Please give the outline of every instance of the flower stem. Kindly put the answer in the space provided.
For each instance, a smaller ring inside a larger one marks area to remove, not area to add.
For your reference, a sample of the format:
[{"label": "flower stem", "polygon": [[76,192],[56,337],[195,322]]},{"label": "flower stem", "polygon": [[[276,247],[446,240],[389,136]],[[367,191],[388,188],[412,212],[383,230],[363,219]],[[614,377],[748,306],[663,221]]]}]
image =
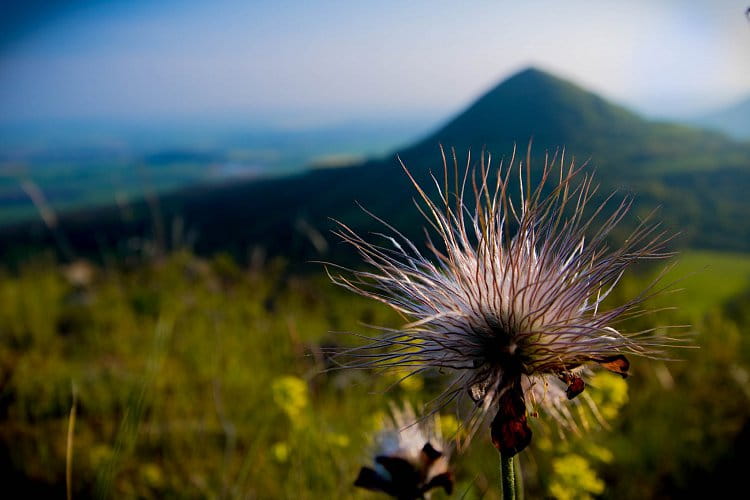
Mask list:
[{"label": "flower stem", "polygon": [[521,464],[520,458],[514,461],[515,471],[516,500],[525,500],[524,479]]},{"label": "flower stem", "polygon": [[503,500],[516,500],[515,470],[513,456],[509,456],[501,453],[500,459],[501,469],[501,480],[503,496]]}]

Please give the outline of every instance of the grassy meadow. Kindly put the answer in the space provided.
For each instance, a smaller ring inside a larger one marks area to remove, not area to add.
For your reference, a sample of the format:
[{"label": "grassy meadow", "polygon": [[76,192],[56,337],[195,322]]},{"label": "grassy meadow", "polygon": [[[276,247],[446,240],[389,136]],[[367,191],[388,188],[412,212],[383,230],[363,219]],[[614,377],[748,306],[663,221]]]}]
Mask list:
[{"label": "grassy meadow", "polygon": [[[331,285],[322,273],[294,274],[282,259],[241,267],[225,254],[203,260],[187,252],[100,266],[82,261],[66,265],[41,257],[0,275],[0,457],[6,487],[32,496],[65,497],[67,471],[74,498],[377,498],[351,486],[360,466],[372,463],[368,453],[372,434],[381,426],[391,401],[425,402],[434,397],[442,384],[439,373],[398,381],[404,374],[330,370],[334,366],[326,354],[328,348],[360,342],[355,336],[340,332],[368,332],[366,324],[399,326],[404,320],[379,304],[361,299]],[[527,498],[665,498],[727,490],[741,480],[740,470],[750,438],[750,340],[744,334],[750,325],[750,256],[712,252],[685,252],[665,280],[685,277],[676,286],[687,290],[655,299],[655,308],[667,302],[680,308],[630,321],[629,329],[682,323],[695,348],[674,351],[675,362],[633,359],[632,377],[626,382],[611,374],[596,375],[586,393],[599,407],[598,417],[583,404],[572,407],[577,428],[562,430],[543,416],[531,419],[535,438],[521,457]],[[497,459],[486,429],[482,429],[468,449],[453,454],[457,498],[499,498]],[[653,270],[625,277],[612,300],[635,293],[649,280]],[[447,407],[438,420],[445,436],[461,437],[455,414]]]}]

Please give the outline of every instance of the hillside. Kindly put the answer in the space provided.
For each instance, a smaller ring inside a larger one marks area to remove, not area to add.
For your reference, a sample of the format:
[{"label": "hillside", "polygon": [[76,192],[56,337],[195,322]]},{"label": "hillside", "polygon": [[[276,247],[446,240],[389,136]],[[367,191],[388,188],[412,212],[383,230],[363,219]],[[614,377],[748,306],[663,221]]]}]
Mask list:
[{"label": "hillside", "polygon": [[[499,84],[434,133],[410,147],[397,152],[418,178],[425,178],[429,171],[441,168],[438,144],[456,148],[461,159],[470,147],[475,155],[484,147],[498,156],[508,155],[516,142],[522,150],[533,137],[535,165],[540,166],[545,151],[565,146],[569,157],[573,154],[582,160],[590,158],[605,189],[621,188],[639,194],[638,215],[659,204],[668,227],[682,232],[680,245],[750,251],[750,224],[746,194],[750,188],[750,147],[719,134],[674,124],[650,122],[573,84],[536,69],[527,69]],[[332,216],[365,231],[377,227],[355,204],[355,200],[407,231],[417,234],[423,224],[411,201],[414,193],[393,155],[388,160],[367,162],[359,166],[315,171],[292,177],[190,189],[156,200],[136,202],[126,213],[113,206],[63,215],[57,237],[39,222],[0,229],[0,247],[7,259],[26,255],[30,249],[66,240],[76,253],[99,255],[113,249],[126,253],[138,246],[137,237],[158,242],[163,247],[187,240],[200,253],[227,251],[245,259],[252,247],[261,247],[272,255],[283,255],[298,263],[340,250],[328,235]]]},{"label": "hillside", "polygon": [[[585,158],[592,157],[598,166],[618,165],[624,162],[633,163],[632,168],[653,171],[657,166],[652,163],[653,159],[682,158],[698,154],[706,158],[699,168],[711,169],[710,157],[722,154],[726,148],[733,148],[723,136],[674,124],[647,121],[623,107],[614,104],[569,82],[542,71],[531,68],[516,74],[491,90],[438,131],[415,146],[414,150],[422,152],[440,142],[454,146],[459,150],[484,146],[491,151],[510,151],[514,143],[524,145],[532,137],[536,148],[553,149],[564,146],[567,150]],[[658,170],[684,170],[683,166],[666,162],[658,166]],[[635,173],[628,171],[616,175]]]}]

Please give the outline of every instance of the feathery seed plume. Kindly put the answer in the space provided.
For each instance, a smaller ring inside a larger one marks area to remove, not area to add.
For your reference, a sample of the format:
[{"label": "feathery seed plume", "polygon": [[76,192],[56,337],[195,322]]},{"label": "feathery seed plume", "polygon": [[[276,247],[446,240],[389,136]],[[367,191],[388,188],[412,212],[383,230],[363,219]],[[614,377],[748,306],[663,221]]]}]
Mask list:
[{"label": "feathery seed plume", "polygon": [[470,436],[490,412],[496,413],[490,429],[494,445],[508,457],[528,446],[532,434],[527,422],[527,409],[540,407],[562,420],[566,414],[562,400],[573,399],[584,391],[587,369],[595,364],[626,377],[630,366],[626,354],[654,356],[672,340],[660,337],[654,329],[628,333],[615,329],[623,319],[643,314],[642,302],[654,293],[655,283],[630,300],[604,308],[603,303],[628,267],[636,261],[669,257],[665,249],[670,237],[646,216],[620,246],[610,246],[609,237],[631,208],[632,199],[626,197],[616,204],[612,193],[600,203],[593,202],[598,188],[583,166],[565,165],[564,156],[547,158],[533,190],[530,162],[515,162],[515,152],[509,163],[493,168],[491,156],[482,153],[478,167],[471,167],[471,155],[462,174],[454,151],[452,174],[443,152],[443,179],[430,175],[436,195],[431,197],[406,167],[402,165],[420,197],[418,205],[431,229],[422,248],[392,226],[373,215],[391,234],[376,234],[377,241],[369,241],[341,222],[337,235],[357,249],[369,269],[361,270],[338,267],[338,274],[329,274],[333,282],[353,292],[386,303],[411,321],[403,327],[373,338],[370,344],[342,353],[355,359],[349,366],[405,369],[418,373],[432,369],[452,372],[452,377],[434,409],[467,395],[475,402],[466,418]]}]

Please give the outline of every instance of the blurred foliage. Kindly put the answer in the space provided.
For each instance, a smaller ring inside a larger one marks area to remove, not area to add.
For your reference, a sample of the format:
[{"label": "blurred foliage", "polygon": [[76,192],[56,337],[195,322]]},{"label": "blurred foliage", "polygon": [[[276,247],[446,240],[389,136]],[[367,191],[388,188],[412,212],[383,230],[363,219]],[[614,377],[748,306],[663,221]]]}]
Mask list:
[{"label": "blurred foliage", "polygon": [[[440,379],[428,374],[402,379],[405,374],[337,370],[328,353],[333,348],[361,342],[355,336],[335,332],[366,332],[366,323],[396,327],[404,320],[380,305],[351,295],[330,285],[322,274],[302,277],[289,272],[282,260],[242,268],[224,254],[205,261],[183,252],[137,264],[96,267],[82,261],[64,267],[42,258],[0,275],[0,464],[6,489],[27,492],[29,496],[64,496],[68,414],[72,404],[72,384],[77,392],[77,422],[73,442],[73,493],[77,497],[162,498],[375,498],[374,494],[353,489],[352,483],[360,466],[372,461],[366,454],[371,435],[382,424],[391,400],[429,401],[440,387]],[[688,253],[675,273],[701,271],[684,282],[690,293],[659,298],[654,302],[684,305],[679,310],[634,319],[622,327],[630,331],[659,325],[693,323],[686,331],[699,348],[669,352],[679,361],[633,359],[633,376],[627,382],[607,373],[597,374],[572,409],[577,431],[564,430],[543,416],[532,419],[535,435],[531,447],[520,456],[527,498],[556,497],[561,499],[687,497],[740,484],[743,453],[750,445],[750,258],[716,253]],[[497,454],[482,430],[467,451],[455,454],[456,497],[499,498]],[[641,275],[627,277],[610,300],[617,301],[640,290],[653,274],[648,268]],[[438,422],[447,437],[460,434],[458,420],[446,408]],[[599,415],[588,410],[585,401],[595,401]],[[690,279],[699,279],[700,287],[687,286]]]},{"label": "blurred foliage", "polygon": [[588,499],[597,494],[601,494],[604,490],[604,484],[602,480],[598,478],[584,457],[574,454],[568,454],[564,456],[553,460],[552,465],[554,473],[554,478],[550,485],[549,491],[551,495],[560,500]]}]

